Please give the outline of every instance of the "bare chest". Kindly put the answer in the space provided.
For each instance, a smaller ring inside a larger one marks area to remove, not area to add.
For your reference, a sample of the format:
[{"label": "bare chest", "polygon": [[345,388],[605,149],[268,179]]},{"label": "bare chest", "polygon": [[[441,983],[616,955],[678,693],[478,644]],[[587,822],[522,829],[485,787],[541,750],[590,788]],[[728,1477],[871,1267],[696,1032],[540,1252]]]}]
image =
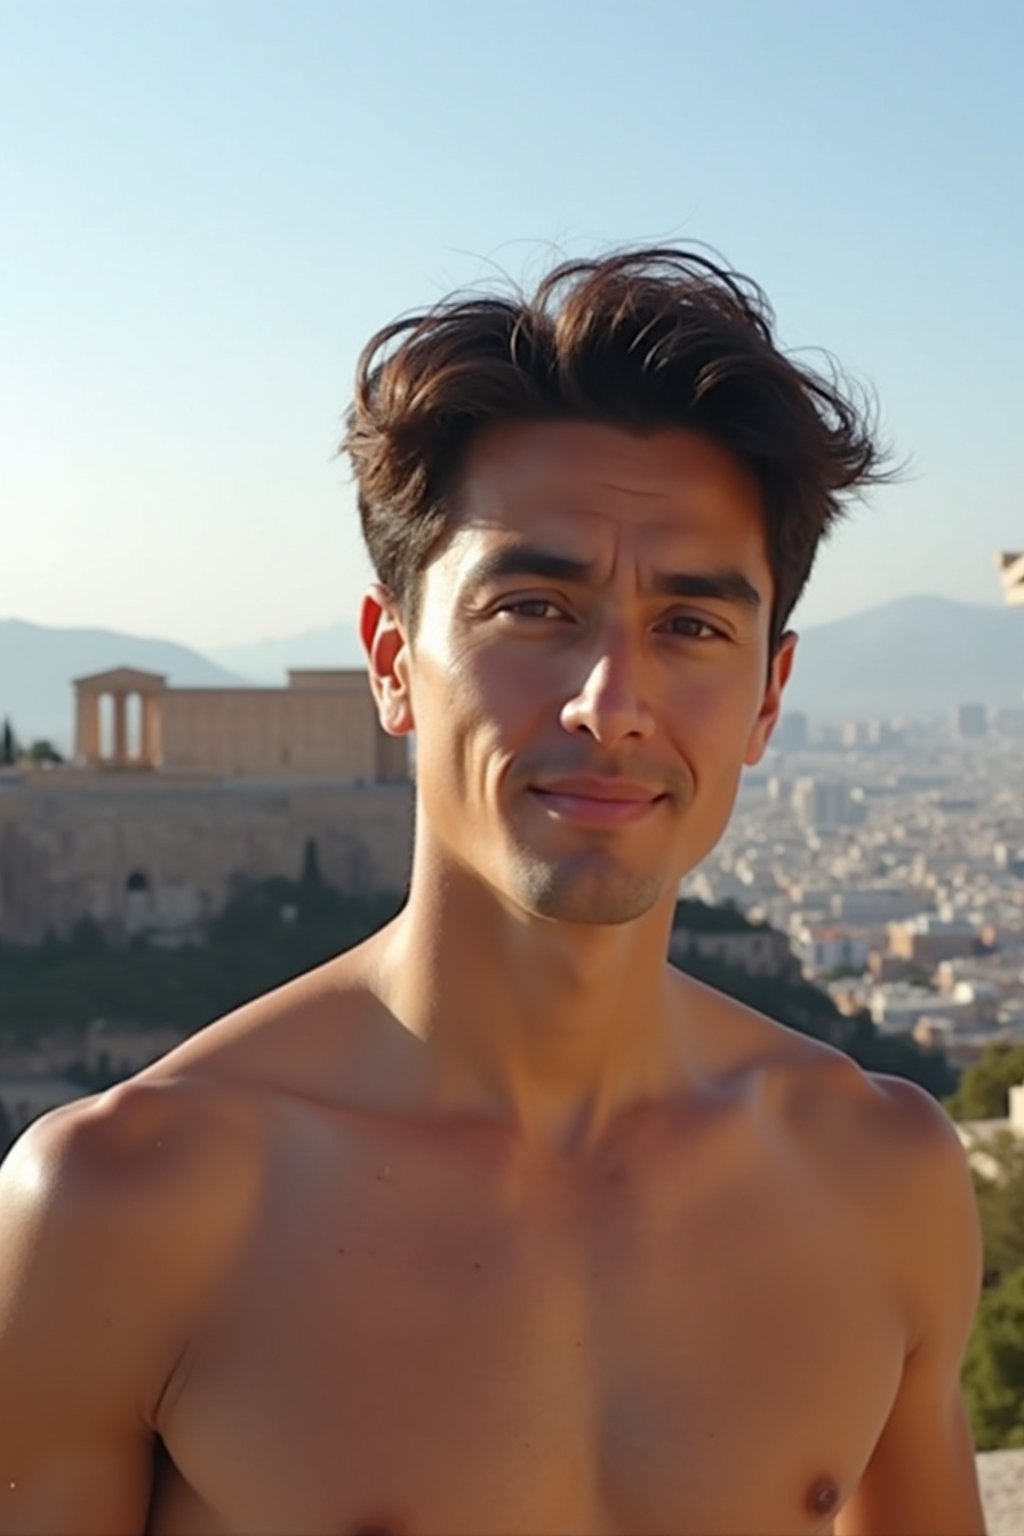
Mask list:
[{"label": "bare chest", "polygon": [[826,1530],[866,1463],[899,1384],[903,1341],[900,1319],[852,1224],[814,1181],[767,1161],[707,1171],[646,1167],[613,1157],[585,1187],[525,1184],[482,1157],[474,1167],[378,1144],[352,1148],[342,1176],[297,1178],[281,1169],[172,1398],[163,1432],[175,1469],[161,1484],[150,1528],[152,1535],[301,1530],[313,1536],[556,1536],[625,1532],[816,1532]]}]

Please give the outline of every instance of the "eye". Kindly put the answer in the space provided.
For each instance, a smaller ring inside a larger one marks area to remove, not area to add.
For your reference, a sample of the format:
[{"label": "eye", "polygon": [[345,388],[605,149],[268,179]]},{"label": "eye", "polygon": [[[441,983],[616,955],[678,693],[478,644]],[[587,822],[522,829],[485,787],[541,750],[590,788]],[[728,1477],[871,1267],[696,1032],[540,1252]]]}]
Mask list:
[{"label": "eye", "polygon": [[562,610],[551,600],[540,598],[525,598],[502,604],[498,612],[529,619],[546,619],[562,617]]},{"label": "eye", "polygon": [[706,621],[691,615],[676,615],[666,621],[669,632],[680,638],[702,640],[718,638],[722,638],[722,632]]}]

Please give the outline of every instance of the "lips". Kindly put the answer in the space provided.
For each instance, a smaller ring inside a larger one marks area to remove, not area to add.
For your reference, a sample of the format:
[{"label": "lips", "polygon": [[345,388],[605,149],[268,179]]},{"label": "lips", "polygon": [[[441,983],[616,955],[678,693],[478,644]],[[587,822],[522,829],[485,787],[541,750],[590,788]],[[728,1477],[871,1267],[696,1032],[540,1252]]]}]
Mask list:
[{"label": "lips", "polygon": [[530,787],[543,810],[558,820],[595,828],[612,828],[645,819],[655,810],[666,796],[634,781],[578,778],[554,781]]},{"label": "lips", "polygon": [[661,792],[633,781],[605,779],[569,778],[532,786],[538,793],[587,799],[611,803],[635,804],[651,802],[660,797]]}]

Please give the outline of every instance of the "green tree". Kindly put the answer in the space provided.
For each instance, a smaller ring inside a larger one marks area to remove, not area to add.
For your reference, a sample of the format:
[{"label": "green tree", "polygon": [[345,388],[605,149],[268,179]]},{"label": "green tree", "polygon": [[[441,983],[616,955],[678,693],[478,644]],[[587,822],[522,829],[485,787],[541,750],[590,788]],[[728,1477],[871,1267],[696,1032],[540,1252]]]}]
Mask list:
[{"label": "green tree", "polygon": [[821,976],[821,981],[826,983],[846,979],[858,979],[864,975],[865,967],[844,963],[840,963],[826,970]]},{"label": "green tree", "polygon": [[711,905],[695,899],[684,898],[677,901],[674,912],[673,927],[699,933],[709,932],[714,933],[756,931],[766,927],[765,923],[752,923],[742,912],[732,897],[718,905]]},{"label": "green tree", "polygon": [[68,936],[67,945],[69,954],[84,958],[103,954],[106,949],[106,944],[101,927],[93,917],[87,914],[77,920],[72,927]]},{"label": "green tree", "polygon": [[304,847],[303,862],[300,880],[300,885],[303,891],[310,893],[319,892],[323,889],[325,884],[320,867],[317,845],[314,837],[308,837]]},{"label": "green tree", "polygon": [[944,1103],[952,1118],[959,1121],[1007,1118],[1009,1108],[1008,1090],[1011,1086],[1024,1082],[1024,1045],[1000,1041],[988,1047],[978,1061],[964,1073],[958,1088]]},{"label": "green tree", "polygon": [[1024,1269],[1015,1269],[998,1287],[982,1297],[964,1364],[963,1385],[972,1425],[975,1446],[980,1451],[1024,1446]]},{"label": "green tree", "polygon": [[298,884],[296,905],[301,923],[307,924],[320,918],[332,905],[332,899],[336,894],[324,879],[320,866],[317,844],[312,836],[305,841],[302,868]]},{"label": "green tree", "polygon": [[9,718],[5,717],[0,735],[0,766],[13,766],[16,762],[20,753],[20,748]]},{"label": "green tree", "polygon": [[989,1288],[1001,1283],[1016,1269],[1024,1269],[1024,1140],[1006,1131],[985,1144],[984,1153],[996,1166],[992,1173],[973,1172],[975,1194],[983,1233],[985,1285]]},{"label": "green tree", "polygon": [[64,762],[62,755],[57,751],[49,740],[44,739],[33,742],[24,755],[32,762],[36,764],[50,763],[59,764]]}]

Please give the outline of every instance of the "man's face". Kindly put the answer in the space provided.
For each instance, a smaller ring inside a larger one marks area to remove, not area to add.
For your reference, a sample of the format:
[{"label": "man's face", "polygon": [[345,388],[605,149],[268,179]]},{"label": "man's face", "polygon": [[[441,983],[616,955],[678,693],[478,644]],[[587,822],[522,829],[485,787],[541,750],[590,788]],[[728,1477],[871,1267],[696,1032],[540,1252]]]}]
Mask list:
[{"label": "man's face", "polygon": [[451,536],[424,573],[418,630],[404,656],[410,723],[416,732],[420,816],[428,819],[430,840],[519,909],[568,923],[615,924],[637,919],[667,895],[719,840],[731,812],[743,764],[759,761],[775,720],[795,641],[789,636],[769,667],[769,621],[773,593],[759,495],[754,479],[730,454],[698,435],[673,428],[644,437],[594,423],[506,423],[485,429],[473,443],[456,491]]}]

